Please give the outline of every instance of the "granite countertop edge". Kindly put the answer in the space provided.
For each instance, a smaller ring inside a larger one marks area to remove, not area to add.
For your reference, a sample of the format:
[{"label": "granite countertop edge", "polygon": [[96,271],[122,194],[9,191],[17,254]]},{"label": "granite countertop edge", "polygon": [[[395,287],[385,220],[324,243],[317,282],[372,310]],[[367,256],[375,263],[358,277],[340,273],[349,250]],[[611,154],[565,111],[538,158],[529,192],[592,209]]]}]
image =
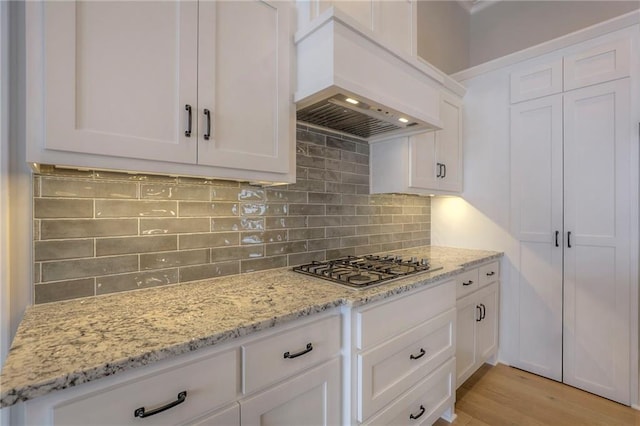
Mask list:
[{"label": "granite countertop edge", "polygon": [[[24,379],[14,384],[9,379],[5,384],[5,377],[0,378],[0,409],[21,402],[31,400],[57,390],[61,390],[171,358],[203,348],[213,346],[296,320],[342,306],[357,307],[373,303],[441,281],[479,265],[503,257],[503,252],[480,251],[482,254],[461,264],[446,266],[441,270],[418,276],[410,277],[374,288],[365,290],[356,290],[348,289],[310,277],[303,277],[307,281],[312,280],[313,285],[326,286],[327,293],[337,293],[335,297],[330,297],[318,303],[313,302],[254,321],[248,321],[220,331],[149,350],[138,354],[115,358],[106,362],[98,362],[94,365],[86,366],[39,380],[35,379]],[[231,276],[178,284],[174,287],[201,284],[220,283],[231,280]],[[273,274],[293,274],[288,267],[269,271]],[[17,339],[15,339],[2,372],[5,376],[5,369],[9,362]],[[237,281],[242,277],[247,281],[255,273],[233,276]],[[156,291],[166,291],[164,287],[140,290],[132,293],[140,293],[151,290]],[[47,305],[71,303],[80,303],[76,301],[56,302]],[[25,320],[23,320],[15,338],[19,337]],[[99,303],[100,298],[108,298],[114,295],[93,297]],[[29,307],[24,317],[27,317],[34,307]],[[455,249],[440,248],[444,250],[465,250]],[[266,271],[259,271],[264,275]]]}]

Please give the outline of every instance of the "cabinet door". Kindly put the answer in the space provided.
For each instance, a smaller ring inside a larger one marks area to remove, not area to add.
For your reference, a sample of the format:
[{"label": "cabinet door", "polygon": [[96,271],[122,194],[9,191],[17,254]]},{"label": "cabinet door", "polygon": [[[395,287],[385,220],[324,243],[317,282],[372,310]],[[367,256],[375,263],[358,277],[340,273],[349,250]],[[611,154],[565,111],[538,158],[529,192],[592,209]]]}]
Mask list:
[{"label": "cabinet door", "polygon": [[255,396],[241,402],[241,414],[243,426],[255,425],[266,426],[280,426],[319,425],[328,426],[340,424],[341,403],[340,360],[336,358],[327,363],[296,376]]},{"label": "cabinet door", "polygon": [[477,358],[476,347],[476,322],[478,322],[480,317],[480,309],[476,302],[474,293],[458,300],[457,305],[456,340],[456,382],[458,387],[473,373]]},{"label": "cabinet door", "polygon": [[565,164],[565,228],[567,238],[565,244],[564,301],[564,381],[569,384],[628,405],[630,401],[630,303],[631,293],[630,270],[630,197],[631,173],[630,144],[632,132],[637,130],[630,120],[630,87],[628,78],[582,89],[565,94],[564,134]]},{"label": "cabinet door", "polygon": [[[242,1],[200,2],[199,7],[198,115],[199,119],[198,150],[198,164],[249,170],[275,172],[288,172],[295,120],[290,93],[290,65],[292,42],[290,37],[291,5],[288,1],[271,1]],[[209,111],[210,120],[205,114],[205,110]]]},{"label": "cabinet door", "polygon": [[411,0],[401,0],[397,1],[373,1],[373,31],[377,35],[391,48],[405,53],[410,55],[415,54],[416,26],[417,19],[416,14],[416,2]]},{"label": "cabinet door", "polygon": [[410,160],[409,181],[409,186],[413,188],[426,189],[436,189],[439,183],[438,181],[436,163],[436,145],[435,132],[426,132],[409,137],[409,156]]},{"label": "cabinet door", "polygon": [[44,2],[39,6],[44,8],[44,112],[44,149],[189,163],[196,162],[196,136],[185,136],[188,115],[184,105],[191,105],[195,110],[197,98],[197,3],[153,1],[145,2]]},{"label": "cabinet door", "polygon": [[562,95],[555,95],[511,106],[511,229],[518,246],[514,281],[516,308],[514,343],[512,365],[558,381],[562,380],[562,232],[563,228],[562,143]]},{"label": "cabinet door", "polygon": [[441,119],[443,123],[443,129],[435,133],[436,143],[436,154],[437,162],[443,164],[441,175],[439,182],[439,189],[449,191],[462,192],[462,103],[458,98],[446,94],[442,94],[440,109]]},{"label": "cabinet door", "polygon": [[498,310],[499,303],[498,300],[498,283],[494,283],[484,289],[480,290],[477,295],[477,303],[480,307],[481,316],[481,320],[476,323],[477,327],[477,354],[478,362],[482,363],[495,354],[498,346],[498,323],[499,319]]},{"label": "cabinet door", "polygon": [[189,426],[240,426],[240,407],[237,402],[227,408],[220,410],[213,414],[189,424]]}]

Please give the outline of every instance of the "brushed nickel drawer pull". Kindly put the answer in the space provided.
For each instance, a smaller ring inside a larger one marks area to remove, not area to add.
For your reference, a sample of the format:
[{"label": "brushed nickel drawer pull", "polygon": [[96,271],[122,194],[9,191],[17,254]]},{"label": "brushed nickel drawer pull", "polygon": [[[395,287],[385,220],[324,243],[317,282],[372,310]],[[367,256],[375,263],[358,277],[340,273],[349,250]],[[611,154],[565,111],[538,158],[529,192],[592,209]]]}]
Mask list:
[{"label": "brushed nickel drawer pull", "polygon": [[311,342],[306,345],[306,349],[303,350],[297,353],[292,354],[289,352],[285,352],[283,355],[285,359],[292,359],[306,354],[313,350],[313,347]]}]

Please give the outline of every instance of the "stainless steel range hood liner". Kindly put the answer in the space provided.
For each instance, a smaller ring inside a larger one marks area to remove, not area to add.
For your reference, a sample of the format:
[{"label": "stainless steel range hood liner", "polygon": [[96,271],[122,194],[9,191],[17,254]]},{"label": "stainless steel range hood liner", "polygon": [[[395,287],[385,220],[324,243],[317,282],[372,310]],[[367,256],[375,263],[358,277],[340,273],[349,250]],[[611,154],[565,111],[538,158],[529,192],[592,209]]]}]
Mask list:
[{"label": "stainless steel range hood liner", "polygon": [[[297,64],[297,89],[294,99],[297,104],[297,119],[301,122],[338,131],[371,141],[378,141],[406,134],[442,128],[439,116],[440,94],[445,77],[440,71],[409,55],[391,49],[340,11],[331,8],[314,20],[312,24],[296,34]],[[346,103],[347,97],[358,101],[357,105]]]}]

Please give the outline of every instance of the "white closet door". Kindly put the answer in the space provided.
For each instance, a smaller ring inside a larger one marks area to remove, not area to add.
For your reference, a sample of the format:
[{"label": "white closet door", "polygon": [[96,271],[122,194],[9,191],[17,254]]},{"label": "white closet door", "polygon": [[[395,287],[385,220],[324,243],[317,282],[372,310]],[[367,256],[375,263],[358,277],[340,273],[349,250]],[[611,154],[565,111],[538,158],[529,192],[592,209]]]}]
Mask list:
[{"label": "white closet door", "polygon": [[625,404],[630,404],[630,251],[630,142],[632,129],[630,125],[630,87],[628,78],[566,93],[564,101],[565,232],[564,313],[564,382]]},{"label": "white closet door", "polygon": [[[515,268],[520,272],[513,278],[517,297],[516,337],[514,366],[558,381],[562,380],[562,178],[562,95],[555,95],[522,103],[511,107],[511,124],[512,232],[518,242],[519,252]],[[558,242],[556,247],[556,232],[558,232]]]},{"label": "white closet door", "polygon": [[[294,122],[293,105],[290,95],[290,62],[292,46],[289,27],[292,16],[292,7],[290,1],[207,1],[199,3],[199,85],[198,89],[199,109],[198,164],[249,170],[275,172],[288,172]],[[210,126],[205,115],[205,109],[210,112]]]},{"label": "white closet door", "polygon": [[115,2],[69,1],[65,2],[44,2],[45,88],[45,148],[57,150],[178,162],[196,163],[196,136],[186,137],[187,117],[186,105],[197,106],[197,4],[193,2]]}]

